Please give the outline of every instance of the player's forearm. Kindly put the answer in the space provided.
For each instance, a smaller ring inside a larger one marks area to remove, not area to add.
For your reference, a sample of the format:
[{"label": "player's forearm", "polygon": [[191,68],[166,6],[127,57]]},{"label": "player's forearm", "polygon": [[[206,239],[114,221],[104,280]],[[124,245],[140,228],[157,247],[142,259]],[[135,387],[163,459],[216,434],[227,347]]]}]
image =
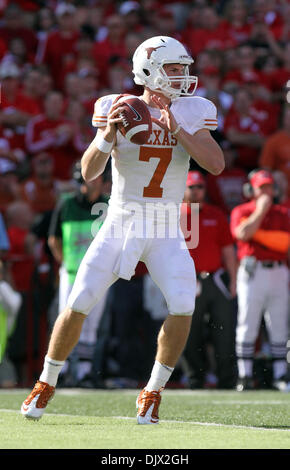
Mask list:
[{"label": "player's forearm", "polygon": [[[107,152],[99,150],[97,146],[97,135],[84,153],[81,162],[81,169],[84,180],[88,182],[96,178],[102,174],[105,168],[111,152]],[[113,142],[112,136],[103,134],[105,140],[108,144]]]},{"label": "player's forearm", "polygon": [[203,168],[207,170],[210,173],[216,175],[220,174],[224,169],[225,165],[223,153],[219,146],[211,136],[207,130],[207,134],[202,134],[199,132],[192,136],[183,129],[181,128],[177,135],[178,140],[179,142],[193,159]]}]

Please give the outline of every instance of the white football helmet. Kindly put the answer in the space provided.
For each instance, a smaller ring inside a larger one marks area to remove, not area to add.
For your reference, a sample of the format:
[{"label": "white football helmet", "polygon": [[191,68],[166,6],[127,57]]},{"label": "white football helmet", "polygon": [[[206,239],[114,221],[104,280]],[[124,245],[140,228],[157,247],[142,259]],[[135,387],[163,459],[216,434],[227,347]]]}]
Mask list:
[{"label": "white football helmet", "polygon": [[[196,90],[198,77],[189,75],[189,65],[194,62],[192,58],[188,53],[183,45],[177,40],[173,38],[164,36],[156,36],[144,41],[136,50],[133,57],[133,68],[134,80],[136,84],[145,86],[154,91],[159,91],[172,100],[182,96],[192,96]],[[163,66],[166,64],[175,64],[175,63],[184,65],[184,75],[174,76],[174,83],[180,83],[179,89],[171,86],[172,78],[165,73]]]}]

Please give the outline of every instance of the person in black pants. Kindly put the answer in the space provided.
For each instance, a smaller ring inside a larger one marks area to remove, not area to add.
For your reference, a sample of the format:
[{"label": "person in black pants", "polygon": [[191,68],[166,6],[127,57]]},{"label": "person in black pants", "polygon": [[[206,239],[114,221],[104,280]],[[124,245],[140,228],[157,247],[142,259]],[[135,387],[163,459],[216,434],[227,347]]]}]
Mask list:
[{"label": "person in black pants", "polygon": [[[198,243],[195,248],[189,248],[190,253],[195,263],[197,275],[197,286],[196,305],[189,336],[183,355],[185,368],[190,388],[204,388],[206,373],[210,367],[214,367],[214,371],[217,378],[217,387],[224,389],[234,388],[236,380],[235,339],[235,333],[236,311],[235,307],[236,291],[236,274],[237,264],[233,241],[225,214],[217,207],[206,202],[206,182],[202,174],[197,171],[191,171],[188,176],[184,202],[182,214],[186,216],[188,234],[194,235],[189,223],[192,212],[197,209],[199,213],[199,232]],[[213,346],[214,354],[212,364],[210,364],[206,349],[208,342]],[[199,206],[191,206],[190,203],[197,203]],[[187,236],[186,240],[189,247],[190,240]]]}]

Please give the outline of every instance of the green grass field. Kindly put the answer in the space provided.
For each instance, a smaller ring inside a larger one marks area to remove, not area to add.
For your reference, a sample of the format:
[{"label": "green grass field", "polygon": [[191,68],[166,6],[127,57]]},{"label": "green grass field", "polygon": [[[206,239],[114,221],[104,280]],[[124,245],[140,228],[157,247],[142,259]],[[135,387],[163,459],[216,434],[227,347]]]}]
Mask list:
[{"label": "green grass field", "polygon": [[160,410],[160,424],[153,426],[138,426],[135,417],[136,413],[135,402],[138,391],[130,390],[107,391],[76,389],[58,389],[54,398],[50,403],[44,416],[36,422],[25,419],[20,413],[20,407],[29,390],[0,390],[0,449],[7,449],[290,449],[290,394],[270,391],[238,392],[174,390],[164,390]]}]

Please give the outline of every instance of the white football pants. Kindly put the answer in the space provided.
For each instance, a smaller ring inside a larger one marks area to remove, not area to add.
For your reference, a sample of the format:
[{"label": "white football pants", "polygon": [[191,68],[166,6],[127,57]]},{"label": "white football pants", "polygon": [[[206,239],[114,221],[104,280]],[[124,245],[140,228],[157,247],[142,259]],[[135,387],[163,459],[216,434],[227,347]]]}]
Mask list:
[{"label": "white football pants", "polygon": [[288,270],[286,266],[277,266],[270,268],[263,267],[261,263],[257,262],[256,270],[253,276],[249,278],[244,266],[239,266],[237,277],[238,317],[236,335],[236,350],[238,358],[247,359],[253,359],[255,343],[258,336],[263,312],[269,337],[272,357],[278,360],[286,359],[286,347],[288,336]]},{"label": "white football pants", "polygon": [[143,261],[146,265],[150,275],[165,297],[169,313],[175,315],[192,315],[195,304],[195,293],[196,277],[194,263],[184,243],[184,238],[181,232],[178,237],[172,238],[168,236],[164,238],[151,237],[151,238],[130,236],[130,229],[132,234],[132,226],[121,236],[112,236],[112,233],[119,233],[118,229],[123,227],[118,217],[108,215],[103,225],[89,247],[80,265],[73,288],[68,300],[69,307],[76,311],[86,314],[102,299],[108,289],[119,277],[129,280],[134,274],[138,261]]}]

